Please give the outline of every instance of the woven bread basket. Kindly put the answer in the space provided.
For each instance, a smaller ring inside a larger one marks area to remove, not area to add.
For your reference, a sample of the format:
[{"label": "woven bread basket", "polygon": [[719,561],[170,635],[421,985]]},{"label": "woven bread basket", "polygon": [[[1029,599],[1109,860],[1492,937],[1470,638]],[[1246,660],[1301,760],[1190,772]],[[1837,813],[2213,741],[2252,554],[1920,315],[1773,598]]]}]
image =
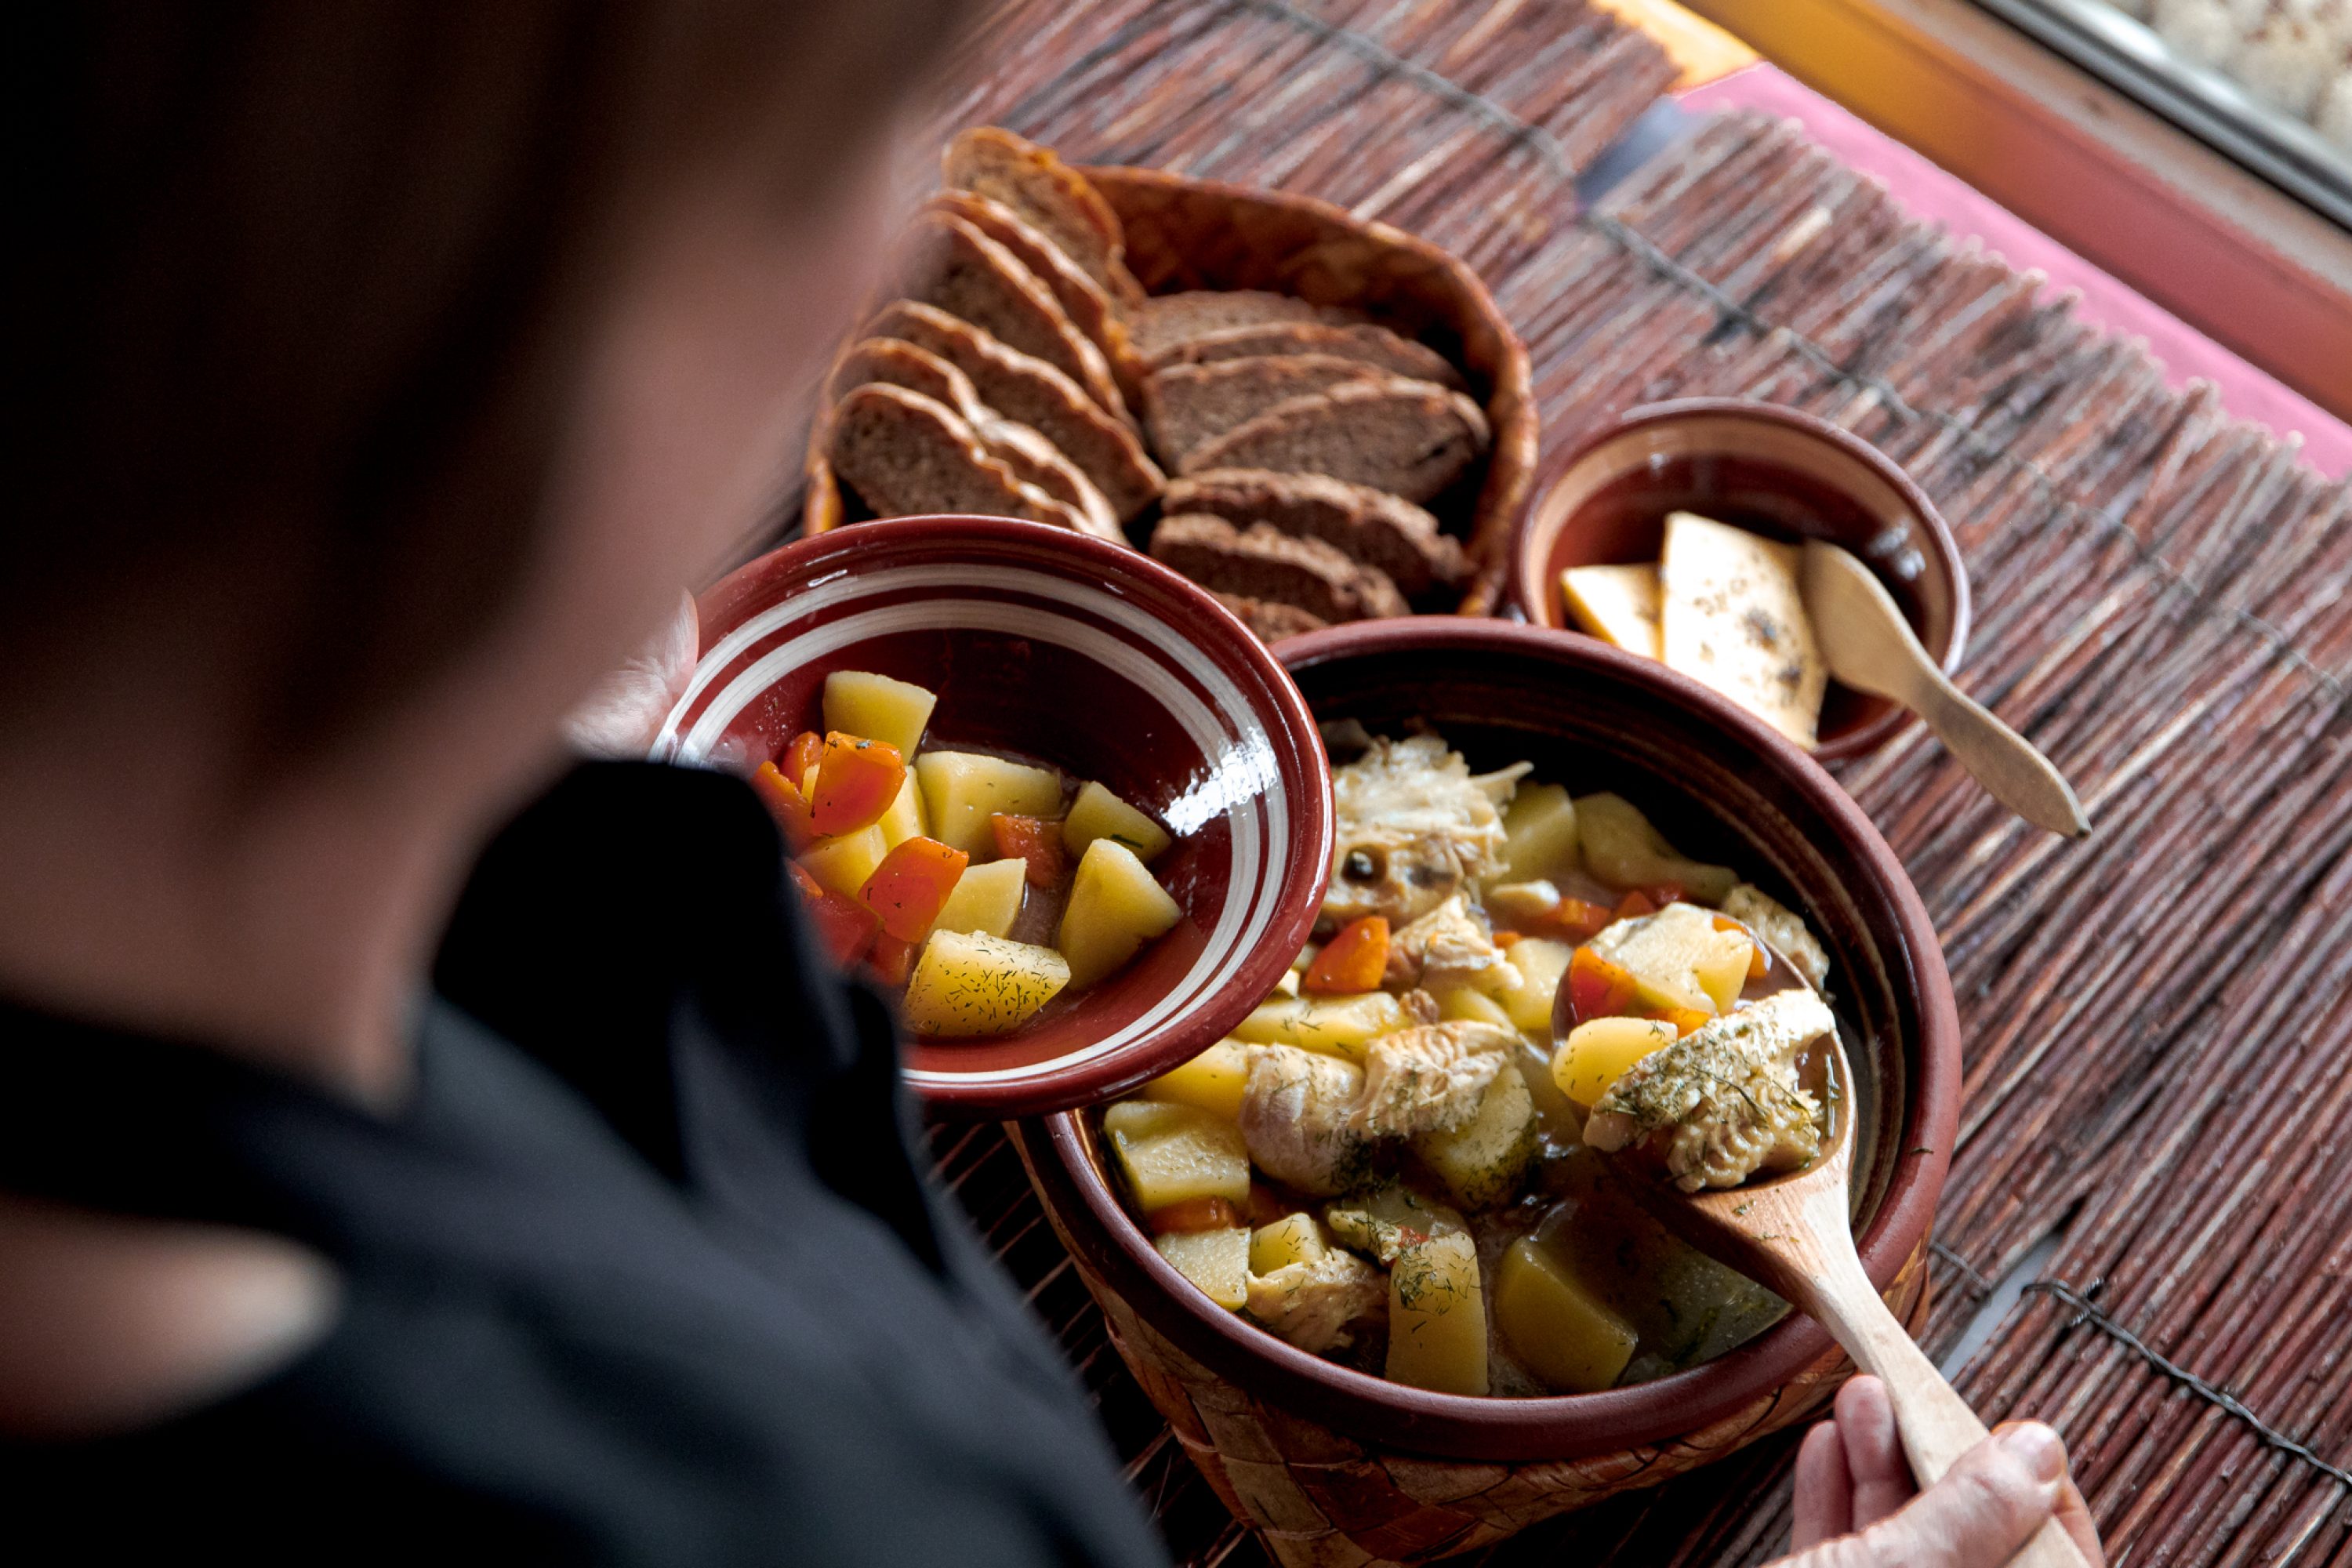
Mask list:
[{"label": "woven bread basket", "polygon": [[[1131,167],[1097,166],[1082,169],[1125,225],[1126,262],[1148,292],[1254,289],[1293,294],[1315,303],[1357,307],[1382,324],[1426,342],[1465,371],[1490,422],[1493,441],[1480,478],[1462,487],[1466,505],[1437,504],[1442,521],[1464,537],[1473,569],[1459,612],[1486,615],[1501,601],[1514,524],[1528,498],[1537,462],[1539,426],[1527,352],[1473,270],[1448,252],[1385,225],[1357,219],[1337,206],[1311,198]],[[807,458],[803,527],[813,533],[838,526],[854,514],[816,440]]]},{"label": "woven bread basket", "polygon": [[[1048,1143],[1075,1138],[1092,1160],[1098,1146],[1073,1114],[1013,1125],[1013,1138],[1050,1221],[1104,1314],[1109,1336],[1134,1376],[1221,1500],[1285,1568],[1406,1568],[1497,1542],[1538,1521],[1670,1479],[1801,1422],[1824,1406],[1853,1368],[1834,1347],[1781,1385],[1685,1432],[1604,1452],[1537,1461],[1468,1458],[1412,1452],[1384,1436],[1343,1431],[1297,1409],[1279,1406],[1202,1363],[1167,1336],[1094,1265],[1120,1257],[1104,1232],[1104,1218],[1087,1203]],[[1885,1296],[1914,1334],[1924,1325],[1931,1300],[1924,1238],[1904,1263]]]}]

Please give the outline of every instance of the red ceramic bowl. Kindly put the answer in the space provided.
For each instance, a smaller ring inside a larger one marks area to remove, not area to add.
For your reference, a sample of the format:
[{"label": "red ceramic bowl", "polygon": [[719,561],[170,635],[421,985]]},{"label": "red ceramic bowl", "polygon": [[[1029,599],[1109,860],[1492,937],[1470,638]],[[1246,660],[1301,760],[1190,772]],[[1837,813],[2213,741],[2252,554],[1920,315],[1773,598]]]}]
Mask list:
[{"label": "red ceramic bowl", "polygon": [[[1422,617],[1355,624],[1286,639],[1277,650],[1319,719],[1356,718],[1378,732],[1425,719],[1481,769],[1531,759],[1537,778],[1582,791],[1615,789],[1642,805],[1685,853],[1730,863],[1804,913],[1832,955],[1829,988],[1868,1109],[1857,1142],[1859,1252],[1884,1290],[1924,1248],[1957,1128],[1961,1058],[1954,998],[1932,925],[1894,855],[1849,797],[1816,763],[1728,701],[1654,663],[1580,636],[1489,620]],[[1303,1352],[1213,1304],[1164,1261],[1119,1202],[1093,1116],[1061,1114],[1022,1132],[1045,1200],[1087,1264],[1160,1333],[1213,1373],[1260,1400],[1369,1444],[1449,1458],[1491,1461],[1569,1460],[1607,1456],[1706,1426],[1769,1396],[1832,1348],[1823,1329],[1794,1315],[1733,1352],[1691,1370],[1627,1389],[1550,1398],[1472,1398],[1401,1386]]]},{"label": "red ceramic bowl", "polygon": [[929,1101],[998,1116],[1059,1109],[1111,1097],[1193,1055],[1228,1031],[1284,973],[1309,931],[1328,880],[1331,837],[1328,773],[1313,721],[1287,677],[1241,624],[1201,589],[1137,552],[1027,521],[948,516],[878,522],[803,540],[746,564],[701,600],[702,658],[656,746],[657,755],[749,769],[816,722],[824,677],[839,668],[873,669],[935,689],[934,742],[1028,754],[1152,809],[1177,837],[1152,868],[1186,918],[1125,972],[1003,1040],[916,1039],[908,1052],[908,1079]]},{"label": "red ceramic bowl", "polygon": [[[1948,672],[1958,668],[1970,616],[1967,574],[1948,529],[1923,491],[1884,453],[1846,431],[1799,410],[1738,399],[1690,399],[1642,406],[1589,437],[1572,453],[1559,477],[1523,519],[1512,549],[1513,597],[1530,623],[1570,628],[1559,586],[1560,572],[1572,566],[1657,561],[1667,513],[1686,509],[1787,542],[1816,537],[1839,543],[1873,567],[1929,653]],[[1916,719],[1907,710],[1832,682],[1824,703],[1814,757],[1828,762],[1865,754]]]}]

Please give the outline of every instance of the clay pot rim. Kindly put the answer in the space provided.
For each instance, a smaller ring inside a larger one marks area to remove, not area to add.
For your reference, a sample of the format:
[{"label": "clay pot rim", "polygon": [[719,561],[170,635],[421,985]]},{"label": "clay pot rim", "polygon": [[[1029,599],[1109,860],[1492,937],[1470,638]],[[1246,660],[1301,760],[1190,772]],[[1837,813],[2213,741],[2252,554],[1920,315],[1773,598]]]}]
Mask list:
[{"label": "clay pot rim", "polygon": [[[1962,661],[1972,618],[1972,599],[1966,566],[1950,528],[1933,501],[1904,468],[1870,442],[1819,416],[1782,405],[1737,397],[1693,397],[1640,405],[1578,442],[1556,469],[1563,477],[1596,448],[1643,429],[1701,419],[1732,418],[1780,427],[1823,446],[1866,469],[1898,495],[1919,526],[1927,567],[1921,591],[1948,605],[1948,631],[1936,642],[1915,620],[1913,628],[1946,674],[1955,673]],[[1530,624],[1588,636],[1565,623],[1549,583],[1549,563],[1554,542],[1566,519],[1557,515],[1562,492],[1557,479],[1521,513],[1508,543],[1509,598]],[[1906,709],[1893,708],[1822,740],[1811,754],[1818,762],[1847,760],[1872,753],[1919,720]]]},{"label": "clay pot rim", "polygon": [[[1376,1445],[1449,1458],[1496,1461],[1566,1460],[1614,1452],[1705,1428],[1783,1385],[1835,1347],[1824,1329],[1798,1313],[1717,1361],[1632,1388],[1548,1398],[1466,1397],[1404,1387],[1301,1352],[1209,1302],[1161,1258],[1085,1157],[1079,1112],[1063,1112],[1020,1131],[1034,1180],[1096,1269],[1151,1326],[1196,1360],[1263,1401]],[[1476,618],[1436,616],[1350,624],[1285,640],[1276,652],[1292,671],[1363,655],[1416,648],[1471,649],[1624,681],[1713,722],[1729,748],[1793,787],[1864,869],[1853,890],[1887,906],[1917,975],[1918,1042],[1915,1069],[1906,1076],[1906,1133],[1881,1204],[1857,1242],[1866,1271],[1883,1290],[1926,1244],[1957,1131],[1962,1065],[1956,1004],[1931,921],[1895,857],[1855,804],[1815,761],[1722,697],[1651,661],[1566,631]]]}]

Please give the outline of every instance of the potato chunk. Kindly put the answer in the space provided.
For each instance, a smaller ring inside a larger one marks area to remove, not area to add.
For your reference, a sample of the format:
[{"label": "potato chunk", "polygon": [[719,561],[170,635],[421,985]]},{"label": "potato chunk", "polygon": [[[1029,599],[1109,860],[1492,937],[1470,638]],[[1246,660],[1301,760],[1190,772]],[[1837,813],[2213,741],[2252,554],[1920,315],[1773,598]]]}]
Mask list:
[{"label": "potato chunk", "polygon": [[1555,784],[1520,786],[1501,817],[1507,838],[1503,869],[1487,879],[1496,884],[1556,879],[1580,867],[1577,807],[1565,788]]},{"label": "potato chunk", "polygon": [[1000,939],[1006,938],[1021,910],[1026,883],[1024,860],[1007,859],[966,868],[933,924],[934,931],[975,932]]},{"label": "potato chunk", "polygon": [[1613,1386],[1631,1358],[1638,1340],[1635,1329],[1592,1293],[1559,1260],[1530,1238],[1520,1238],[1507,1250],[1496,1270],[1495,1324],[1522,1363],[1549,1386],[1560,1393],[1591,1393]]},{"label": "potato chunk", "polygon": [[1181,919],[1181,908],[1156,881],[1133,851],[1113,838],[1097,838],[1088,847],[1077,868],[1057,936],[1057,946],[1069,962],[1072,983],[1082,989],[1102,981],[1129,963],[1146,942],[1166,933]]},{"label": "potato chunk", "polygon": [[1251,1235],[1246,1229],[1233,1228],[1161,1236],[1154,1239],[1156,1247],[1166,1259],[1220,1307],[1237,1311],[1246,1304]]},{"label": "potato chunk", "polygon": [[1294,1263],[1313,1263],[1328,1252],[1320,1226],[1314,1215],[1302,1211],[1290,1214],[1252,1233],[1248,1258],[1250,1273],[1264,1276]]},{"label": "potato chunk", "polygon": [[1516,1027],[1503,1004],[1484,993],[1468,986],[1449,988],[1438,995],[1440,1021],[1471,1021],[1493,1024],[1507,1027]]},{"label": "potato chunk", "polygon": [[1402,1250],[1391,1270],[1388,1348],[1385,1373],[1391,1381],[1446,1393],[1484,1396],[1488,1391],[1487,1326],[1475,1244],[1467,1231],[1439,1235]]},{"label": "potato chunk", "polygon": [[1361,1064],[1367,1058],[1370,1040],[1404,1027],[1412,1022],[1396,996],[1385,992],[1370,992],[1349,996],[1327,997],[1292,996],[1276,998],[1260,1005],[1234,1030],[1235,1038],[1253,1043],[1290,1045]]},{"label": "potato chunk", "polygon": [[1537,1123],[1532,1097],[1520,1073],[1508,1066],[1487,1085],[1470,1121],[1453,1130],[1422,1133],[1411,1141],[1414,1153],[1444,1184],[1451,1196],[1465,1210],[1487,1207],[1513,1196],[1524,1180],[1537,1149]]},{"label": "potato chunk", "polygon": [[1613,794],[1597,794],[1575,799],[1580,847],[1585,868],[1594,878],[1620,890],[1672,881],[1703,902],[1717,905],[1739,880],[1730,868],[1694,861],[1679,854],[1634,805]]},{"label": "potato chunk", "polygon": [[882,829],[887,845],[893,849],[909,837],[927,836],[927,821],[919,783],[910,770],[903,780],[898,794],[877,825]]},{"label": "potato chunk", "polygon": [[1069,983],[1069,966],[1053,949],[997,939],[982,933],[933,930],[915,966],[902,1006],[905,1023],[918,1033],[940,1036],[993,1036],[1010,1033],[1025,1024]]},{"label": "potato chunk", "polygon": [[1672,1023],[1631,1017],[1600,1017],[1577,1026],[1560,1044],[1552,1060],[1553,1081],[1569,1099],[1589,1112],[1622,1074],[1643,1058],[1675,1042],[1678,1034]]},{"label": "potato chunk", "polygon": [[1088,781],[1080,788],[1063,824],[1065,844],[1074,857],[1081,857],[1097,838],[1108,837],[1125,844],[1140,860],[1148,862],[1168,847],[1172,839],[1150,816],[1097,782]]},{"label": "potato chunk", "polygon": [[1192,1105],[1231,1120],[1238,1119],[1248,1074],[1248,1059],[1244,1046],[1228,1038],[1210,1046],[1198,1056],[1144,1084],[1141,1093],[1152,1100]]},{"label": "potato chunk", "polygon": [[1574,953],[1569,944],[1543,938],[1525,938],[1508,949],[1510,960],[1521,976],[1520,984],[1499,999],[1513,1026],[1549,1038],[1553,1024],[1556,997]]},{"label": "potato chunk", "polygon": [[797,857],[800,864],[827,889],[854,900],[891,847],[879,823],[850,833],[819,840]]},{"label": "potato chunk", "polygon": [[980,753],[935,751],[919,755],[915,763],[931,827],[930,836],[977,858],[994,858],[995,842],[988,818],[993,814],[1051,818],[1061,814],[1062,779],[1052,771]]},{"label": "potato chunk", "polygon": [[1649,1008],[1688,1007],[1713,1016],[1727,1009],[1744,986],[1753,946],[1743,930],[1717,930],[1713,912],[1677,901],[1651,915],[1618,921],[1597,935],[1590,944],[1596,954],[1623,967],[1634,976],[1639,999]]},{"label": "potato chunk", "polygon": [[936,695],[925,688],[873,672],[843,670],[828,674],[824,686],[822,704],[825,729],[885,742],[898,749],[902,760],[914,758],[936,702]]},{"label": "potato chunk", "polygon": [[1113,1105],[1104,1114],[1104,1129],[1139,1206],[1147,1213],[1193,1198],[1223,1197],[1238,1205],[1247,1200],[1251,1178],[1249,1154],[1241,1132],[1233,1121],[1192,1105],[1129,1100]]}]

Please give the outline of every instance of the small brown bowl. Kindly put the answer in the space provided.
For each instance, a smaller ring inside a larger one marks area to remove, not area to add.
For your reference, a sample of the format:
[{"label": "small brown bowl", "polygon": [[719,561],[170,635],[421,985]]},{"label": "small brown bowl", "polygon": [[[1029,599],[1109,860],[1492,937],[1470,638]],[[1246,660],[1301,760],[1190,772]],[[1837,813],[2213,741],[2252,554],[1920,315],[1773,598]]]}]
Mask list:
[{"label": "small brown bowl", "polygon": [[[1688,510],[1785,542],[1817,537],[1840,544],[1870,565],[1887,587],[1927,650],[1948,672],[1956,669],[1964,651],[1971,607],[1966,571],[1949,530],[1924,492],[1891,459],[1860,438],[1811,415],[1754,401],[1708,398],[1675,401],[1639,407],[1583,442],[1519,528],[1513,548],[1514,598],[1530,623],[1573,631],[1559,586],[1560,572],[1573,566],[1657,561],[1668,513]],[[1916,717],[1895,703],[1832,682],[1824,703],[1814,758],[1825,762],[1861,756],[1879,747]]]},{"label": "small brown bowl", "polygon": [[[1286,639],[1276,650],[1320,721],[1354,718],[1379,732],[1425,719],[1482,769],[1527,758],[1544,780],[1629,794],[1685,852],[1733,864],[1805,915],[1832,956],[1830,988],[1873,1115],[1858,1142],[1858,1247],[1868,1273],[1902,1316],[1925,1311],[1927,1238],[1958,1121],[1961,1058],[1955,1001],[1931,922],[1896,858],[1851,799],[1814,762],[1730,702],[1653,662],[1591,639],[1492,619],[1422,617],[1360,623]],[[1103,1306],[1123,1354],[1224,1500],[1287,1562],[1413,1563],[1490,1542],[1541,1518],[1668,1479],[1799,1420],[1826,1399],[1847,1368],[1822,1328],[1795,1315],[1718,1360],[1637,1386],[1575,1396],[1472,1398],[1404,1387],[1305,1353],[1213,1304],[1172,1270],[1122,1205],[1095,1117],[1081,1111],[1019,1124],[1015,1135],[1049,1215]]]}]

